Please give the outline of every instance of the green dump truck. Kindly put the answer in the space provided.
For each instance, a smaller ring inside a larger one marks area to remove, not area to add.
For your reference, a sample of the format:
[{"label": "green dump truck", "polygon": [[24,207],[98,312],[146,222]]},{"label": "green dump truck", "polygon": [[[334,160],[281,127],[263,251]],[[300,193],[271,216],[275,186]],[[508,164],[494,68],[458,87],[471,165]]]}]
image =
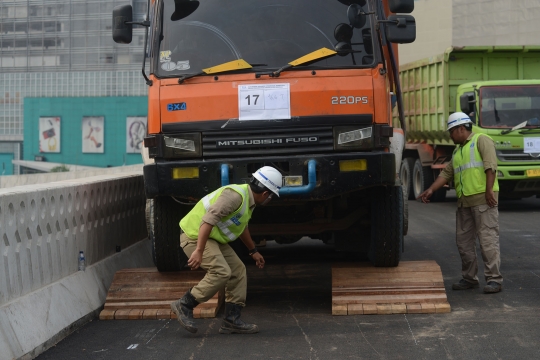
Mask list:
[{"label": "green dump truck", "polygon": [[[498,176],[501,198],[522,198],[540,194],[540,46],[523,46],[485,47],[450,47],[443,54],[400,66],[400,75],[402,87],[405,119],[407,126],[407,142],[400,171],[403,186],[410,199],[414,199],[432,184],[440,172],[450,160],[455,147],[446,130],[446,121],[451,112],[460,111],[470,114],[474,124],[473,132],[487,134],[495,141],[498,160]],[[433,194],[432,201],[444,201],[449,186]]]}]

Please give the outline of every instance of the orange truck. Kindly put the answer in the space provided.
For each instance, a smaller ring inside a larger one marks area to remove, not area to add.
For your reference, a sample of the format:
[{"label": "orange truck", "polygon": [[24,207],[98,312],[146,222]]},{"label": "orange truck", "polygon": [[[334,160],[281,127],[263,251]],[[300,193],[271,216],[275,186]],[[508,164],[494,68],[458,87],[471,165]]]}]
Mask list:
[{"label": "orange truck", "polygon": [[367,255],[375,266],[398,266],[403,248],[403,237],[406,230],[406,201],[397,175],[404,145],[404,126],[392,123],[392,107],[402,108],[397,65],[397,44],[414,42],[416,34],[412,0],[237,0],[233,1],[149,0],[148,15],[144,21],[133,21],[131,5],[118,5],[113,12],[113,38],[118,43],[130,43],[134,25],[146,27],[143,75],[149,87],[148,130],[143,153],[148,232],[152,241],[154,262],[160,271],[174,271],[182,268],[187,260],[179,244],[179,220],[203,197],[221,186],[233,183],[246,183],[256,169],[266,165],[275,167],[285,176],[280,198],[254,212],[249,229],[256,243],[273,240],[279,244],[290,244],[306,236],[332,245],[338,250]]}]

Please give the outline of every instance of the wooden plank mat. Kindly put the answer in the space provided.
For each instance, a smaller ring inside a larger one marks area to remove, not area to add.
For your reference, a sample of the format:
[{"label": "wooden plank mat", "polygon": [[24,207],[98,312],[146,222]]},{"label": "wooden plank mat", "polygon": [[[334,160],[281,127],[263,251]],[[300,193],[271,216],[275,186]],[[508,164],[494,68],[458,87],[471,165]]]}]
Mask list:
[{"label": "wooden plank mat", "polygon": [[[100,314],[100,320],[125,319],[176,319],[175,314],[171,311],[170,304],[183,296],[186,291],[198,283],[205,275],[205,271],[186,271],[161,273],[155,268],[140,268],[136,269],[126,269],[116,272],[106,298],[104,308]],[[215,317],[224,300],[224,291],[222,290],[206,303],[201,304],[194,309],[194,318],[211,318]]]},{"label": "wooden plank mat", "polygon": [[375,267],[368,263],[341,263],[332,265],[332,315],[391,314],[432,313],[448,313],[451,309],[446,296],[441,269],[435,261],[402,261],[398,267],[388,268]]}]

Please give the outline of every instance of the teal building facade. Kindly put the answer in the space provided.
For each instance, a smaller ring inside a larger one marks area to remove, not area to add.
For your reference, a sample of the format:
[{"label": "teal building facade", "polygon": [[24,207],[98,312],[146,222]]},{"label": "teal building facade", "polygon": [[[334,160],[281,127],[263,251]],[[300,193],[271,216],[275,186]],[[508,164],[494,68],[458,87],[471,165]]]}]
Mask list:
[{"label": "teal building facade", "polygon": [[[140,142],[146,131],[146,127],[132,125],[134,120],[140,119],[146,121],[148,101],[146,96],[124,96],[120,97],[56,97],[24,98],[24,121],[23,160],[33,161],[37,159],[44,161],[65,164],[72,164],[97,167],[107,167],[138,164],[142,162],[141,154],[134,148],[143,146]],[[50,119],[56,119],[54,130],[51,124],[50,129],[46,122]],[[48,148],[43,146],[43,142],[52,139]]]}]

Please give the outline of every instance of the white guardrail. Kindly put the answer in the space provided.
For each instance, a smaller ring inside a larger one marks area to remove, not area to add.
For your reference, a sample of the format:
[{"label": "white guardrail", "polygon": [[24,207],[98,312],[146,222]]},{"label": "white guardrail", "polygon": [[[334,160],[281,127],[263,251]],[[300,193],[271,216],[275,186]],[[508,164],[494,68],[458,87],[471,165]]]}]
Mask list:
[{"label": "white guardrail", "polygon": [[[127,250],[126,257],[134,245],[147,237],[145,222],[145,199],[141,171],[77,179],[0,189],[0,333],[4,330],[4,339],[0,336],[0,348],[11,347],[11,355],[1,350],[0,359],[20,357],[33,351],[40,346],[63,329],[86,314],[77,314],[66,324],[52,324],[48,313],[54,304],[39,304],[35,309],[36,314],[28,314],[23,318],[30,322],[27,326],[36,326],[37,311],[48,311],[44,326],[58,325],[56,332],[44,338],[36,332],[28,345],[23,338],[35,330],[25,330],[24,326],[16,323],[15,302],[71,277],[81,276],[77,282],[83,284],[86,278],[89,284],[99,284],[93,289],[83,289],[89,299],[95,291],[97,304],[88,305],[91,313],[103,304],[107,289],[99,288],[104,283],[108,287],[116,270],[115,266],[106,265],[108,274],[99,268],[92,275],[92,266],[110,257],[118,256],[117,260],[122,260],[116,250]],[[87,272],[78,272],[78,255],[80,250],[85,251]],[[13,335],[9,336],[5,333],[9,327]],[[152,266],[144,259],[142,266]],[[147,245],[144,250],[151,256]],[[12,328],[21,327],[20,333]],[[43,298],[44,303],[53,301]],[[99,279],[88,279],[89,275]]]}]

